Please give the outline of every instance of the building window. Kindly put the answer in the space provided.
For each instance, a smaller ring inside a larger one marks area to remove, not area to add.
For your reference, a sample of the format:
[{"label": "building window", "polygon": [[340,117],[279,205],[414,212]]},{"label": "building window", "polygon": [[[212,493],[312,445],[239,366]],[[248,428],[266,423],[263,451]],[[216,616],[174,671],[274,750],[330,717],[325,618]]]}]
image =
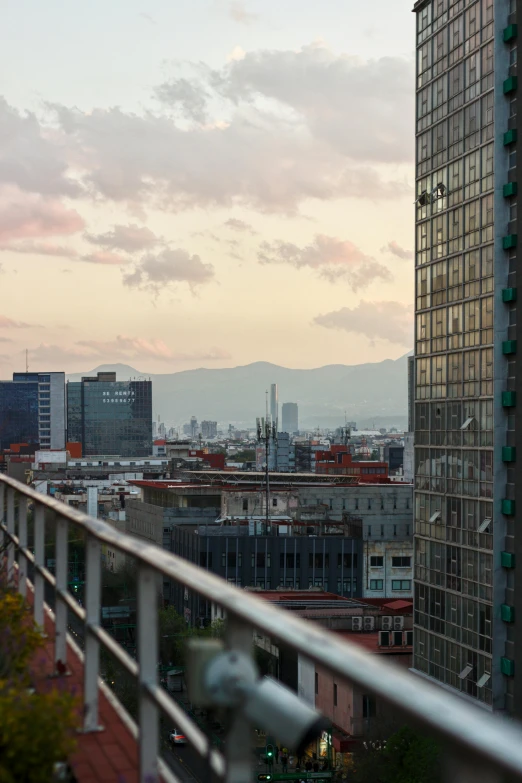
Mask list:
[{"label": "building window", "polygon": [[242,501],[242,510],[244,511],[248,511],[248,498],[243,498]]},{"label": "building window", "polygon": [[278,503],[278,499],[277,498],[273,498],[272,501],[272,505],[275,507],[277,507]]},{"label": "building window", "polygon": [[383,580],[381,579],[371,579],[370,582],[370,590],[378,591],[382,591],[383,589]]},{"label": "building window", "polygon": [[392,558],[392,568],[407,568],[411,567],[411,557],[407,556],[397,556]]},{"label": "building window", "polygon": [[264,552],[256,552],[258,554],[252,553],[252,557],[251,562],[253,569],[254,567],[261,568],[265,568],[265,564],[268,569],[271,564],[271,553],[267,553],[266,558]]},{"label": "building window", "polygon": [[319,692],[319,676],[317,672],[315,672],[315,694],[317,695]]},{"label": "building window", "polygon": [[309,553],[309,568],[329,568],[329,553],[325,553],[323,557],[323,553]]},{"label": "building window", "polygon": [[333,690],[333,703],[334,707],[336,707],[338,702],[338,693],[337,684],[334,683]]},{"label": "building window", "polygon": [[376,703],[374,698],[367,695],[363,695],[363,718],[372,718],[376,716]]},{"label": "building window", "polygon": [[337,558],[337,567],[341,569],[341,567],[350,569],[351,567],[357,568],[358,558],[357,552],[353,554],[353,559],[351,553],[338,553]]},{"label": "building window", "polygon": [[[286,554],[286,567],[291,569],[296,568],[300,568],[300,553],[296,553],[294,560],[294,552],[289,553],[288,551]],[[284,569],[285,565],[285,553],[280,553],[280,568]]]},{"label": "building window", "polygon": [[392,580],[392,591],[411,591],[411,580]]},{"label": "building window", "polygon": [[235,552],[222,553],[222,567],[235,568],[236,566],[241,567],[242,563],[242,553],[239,553],[236,558],[236,552]]},{"label": "building window", "polygon": [[384,563],[384,559],[383,556],[370,556],[370,566],[373,567],[379,567],[377,568],[383,567]]}]

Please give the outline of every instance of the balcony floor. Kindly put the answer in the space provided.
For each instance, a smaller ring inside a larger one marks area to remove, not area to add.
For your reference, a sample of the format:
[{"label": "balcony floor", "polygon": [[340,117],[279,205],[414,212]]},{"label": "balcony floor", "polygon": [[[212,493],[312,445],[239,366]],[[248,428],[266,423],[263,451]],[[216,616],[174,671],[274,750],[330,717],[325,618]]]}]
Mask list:
[{"label": "balcony floor", "polygon": [[[138,783],[138,748],[137,743],[115,708],[100,688],[99,695],[99,722],[104,727],[103,731],[86,734],[79,733],[77,749],[70,761],[73,770],[79,783]],[[37,690],[48,688],[51,682],[56,687],[83,695],[83,664],[72,646],[68,644],[67,650],[69,675],[48,679],[54,670],[54,621],[46,611],[45,620],[45,631],[47,635],[45,648],[37,654],[33,669],[34,686]],[[28,590],[28,599],[32,604],[32,595]]]}]

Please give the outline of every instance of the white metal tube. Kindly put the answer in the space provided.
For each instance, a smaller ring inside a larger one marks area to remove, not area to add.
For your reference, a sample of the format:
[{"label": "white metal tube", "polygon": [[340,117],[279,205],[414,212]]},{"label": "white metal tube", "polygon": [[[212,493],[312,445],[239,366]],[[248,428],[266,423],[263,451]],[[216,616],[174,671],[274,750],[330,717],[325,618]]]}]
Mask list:
[{"label": "white metal tube", "polygon": [[101,548],[100,543],[93,535],[88,535],[86,545],[85,596],[85,653],[84,676],[84,731],[89,732],[98,730],[98,684],[100,651],[98,638],[90,629],[99,627],[100,619],[101,589]]},{"label": "white metal tube", "polygon": [[[7,532],[14,535],[15,531],[15,513],[14,508],[15,494],[15,490],[11,488],[7,490]],[[7,575],[8,581],[12,580],[14,576],[14,544],[10,537],[7,543]]]},{"label": "white metal tube", "polygon": [[[250,723],[245,717],[243,710],[235,709],[230,711],[230,720],[225,742],[226,772],[225,783],[245,783],[251,780],[252,770],[252,728]],[[229,616],[227,620],[226,639],[226,646],[229,650],[246,654],[252,657],[252,627],[240,621],[233,616]]]},{"label": "white metal tube", "polygon": [[45,509],[41,505],[34,503],[34,545],[35,557],[34,586],[34,618],[35,622],[43,631],[44,627],[44,578],[36,566],[45,567]]},{"label": "white metal tube", "polygon": [[[5,489],[4,484],[0,482],[0,525],[4,523],[4,513]],[[0,547],[4,548],[3,547],[5,539],[5,535],[4,534],[3,529],[0,528]]]},{"label": "white metal tube", "polygon": [[56,562],[55,575],[56,580],[55,593],[55,667],[57,672],[65,673],[67,665],[67,643],[66,639],[67,623],[67,606],[59,591],[67,591],[68,565],[68,522],[66,518],[56,515],[56,541],[55,558]]},{"label": "white metal tube", "polygon": [[158,643],[158,606],[157,573],[153,568],[140,564],[138,568],[137,595],[137,630],[138,634],[137,645],[139,672],[139,739],[140,783],[156,783],[158,779],[159,726],[159,717],[157,705],[151,697],[148,688],[153,688],[157,685]]},{"label": "white metal tube", "polygon": [[27,545],[27,508],[28,502],[26,496],[18,495],[18,535],[19,541],[18,568],[18,589],[20,594],[25,597],[27,590],[27,569],[28,563],[26,555]]}]

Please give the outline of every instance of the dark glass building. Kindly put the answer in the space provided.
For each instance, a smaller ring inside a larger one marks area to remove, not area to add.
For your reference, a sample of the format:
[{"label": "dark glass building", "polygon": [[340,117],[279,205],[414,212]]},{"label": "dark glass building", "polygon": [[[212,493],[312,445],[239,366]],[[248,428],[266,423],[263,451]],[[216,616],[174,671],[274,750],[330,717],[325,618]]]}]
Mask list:
[{"label": "dark glass building", "polygon": [[27,443],[37,446],[41,449],[65,449],[65,376],[63,372],[51,372],[49,373],[13,373],[13,381],[0,381],[0,449],[8,448],[15,443]]},{"label": "dark glass building", "polygon": [[116,373],[98,373],[97,377],[85,377],[79,382],[67,382],[67,416],[68,440],[82,443],[83,455],[113,455],[142,457],[152,454],[152,382],[140,380],[116,381]]},{"label": "dark glass building", "polygon": [[38,444],[38,383],[22,383],[8,381],[0,383],[0,449],[9,448],[11,444],[20,443]]}]

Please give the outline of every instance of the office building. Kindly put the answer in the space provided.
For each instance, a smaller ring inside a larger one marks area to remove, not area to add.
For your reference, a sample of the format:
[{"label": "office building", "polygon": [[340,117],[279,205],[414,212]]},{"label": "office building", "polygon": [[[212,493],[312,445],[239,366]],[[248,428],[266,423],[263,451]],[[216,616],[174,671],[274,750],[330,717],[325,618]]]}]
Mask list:
[{"label": "office building", "polygon": [[522,430],[515,427],[518,378],[516,372],[517,320],[516,316],[517,174],[516,163],[517,117],[517,31],[514,1],[419,0],[415,5],[417,38],[416,253],[415,413],[415,621],[414,664],[416,671],[493,709],[520,714],[522,702],[522,665],[515,663],[517,646],[522,649],[521,628],[522,596],[514,560],[522,561],[522,539],[515,523],[516,504],[522,509],[521,481],[515,487],[516,447]]},{"label": "office building", "polygon": [[95,377],[85,377],[79,382],[67,382],[67,424],[69,440],[82,443],[83,455],[112,455],[140,457],[152,455],[152,382],[143,380],[116,381],[116,373],[108,372],[100,373]]},{"label": "office building", "polygon": [[297,403],[288,402],[282,404],[282,414],[281,431],[290,434],[297,434],[299,429],[298,424],[298,407]]},{"label": "office building", "polygon": [[13,373],[13,381],[0,381],[0,449],[8,449],[12,443],[23,443],[38,446],[42,449],[65,449],[65,376],[63,372],[51,372],[49,373]]},{"label": "office building", "polygon": [[201,434],[204,439],[208,439],[217,437],[217,422],[213,421],[203,420],[201,423]]},{"label": "office building", "polygon": [[279,418],[278,388],[277,384],[271,384],[270,395],[270,413],[272,422],[277,423]]}]

